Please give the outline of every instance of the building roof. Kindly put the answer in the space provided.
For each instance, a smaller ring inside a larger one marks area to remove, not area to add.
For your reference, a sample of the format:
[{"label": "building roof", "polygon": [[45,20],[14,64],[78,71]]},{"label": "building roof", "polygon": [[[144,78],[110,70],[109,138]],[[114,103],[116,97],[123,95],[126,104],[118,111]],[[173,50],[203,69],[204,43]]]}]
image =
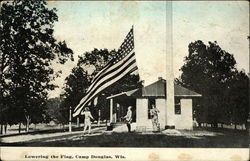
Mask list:
[{"label": "building roof", "polygon": [[[165,97],[166,91],[166,80],[162,79],[159,79],[159,80],[147,86],[142,88],[142,96],[154,96],[158,97],[160,96]],[[188,96],[190,97],[201,96],[201,95],[193,91],[176,84],[174,84],[174,95],[177,96]]]},{"label": "building roof", "polygon": [[[118,94],[107,97],[107,99],[108,99],[120,96],[124,96],[141,97],[165,97],[166,91],[166,80],[162,79],[159,79],[159,80],[147,86],[143,87],[142,88],[129,91],[120,93]],[[202,95],[176,84],[174,84],[174,95],[177,97],[199,97]]]},{"label": "building roof", "polygon": [[108,99],[116,97],[125,95],[126,96],[132,96],[132,94],[133,94],[137,91],[139,90],[137,89],[133,89],[135,90],[131,90],[129,91],[123,92],[113,95],[112,95],[106,98]]}]

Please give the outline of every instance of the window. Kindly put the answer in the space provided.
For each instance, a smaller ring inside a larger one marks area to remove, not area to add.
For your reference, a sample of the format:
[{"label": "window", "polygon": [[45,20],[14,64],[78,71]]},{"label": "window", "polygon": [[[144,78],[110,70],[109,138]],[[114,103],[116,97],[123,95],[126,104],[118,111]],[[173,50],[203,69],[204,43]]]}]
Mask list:
[{"label": "window", "polygon": [[175,113],[176,115],[180,115],[181,113],[181,107],[180,98],[175,98]]},{"label": "window", "polygon": [[151,98],[149,98],[148,101],[148,119],[152,119],[151,118],[150,110],[152,109],[152,105],[155,105],[155,99]]}]

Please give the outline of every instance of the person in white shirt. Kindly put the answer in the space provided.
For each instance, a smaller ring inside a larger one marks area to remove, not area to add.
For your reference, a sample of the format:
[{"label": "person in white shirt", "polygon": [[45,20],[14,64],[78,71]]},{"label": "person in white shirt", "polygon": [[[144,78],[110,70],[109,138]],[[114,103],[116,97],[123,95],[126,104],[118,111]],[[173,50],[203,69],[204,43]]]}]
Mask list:
[{"label": "person in white shirt", "polygon": [[132,107],[133,106],[129,106],[128,109],[126,116],[124,116],[127,126],[128,130],[128,132],[131,132],[131,128],[132,118],[132,109],[131,111]]},{"label": "person in white shirt", "polygon": [[84,111],[85,112],[81,112],[83,113],[81,114],[85,116],[84,123],[84,129],[83,133],[85,134],[87,128],[88,126],[88,134],[92,133],[91,132],[91,119],[93,119],[94,121],[94,119],[91,114],[88,107],[86,107]]}]

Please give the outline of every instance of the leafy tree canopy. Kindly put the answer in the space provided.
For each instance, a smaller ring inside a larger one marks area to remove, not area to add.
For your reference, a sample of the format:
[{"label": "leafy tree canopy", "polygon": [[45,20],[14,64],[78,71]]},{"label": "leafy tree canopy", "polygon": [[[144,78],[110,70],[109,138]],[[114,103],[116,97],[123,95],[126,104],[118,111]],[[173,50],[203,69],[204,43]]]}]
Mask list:
[{"label": "leafy tree canopy", "polygon": [[[56,86],[50,82],[60,75],[54,71],[52,67],[52,63],[55,62],[63,64],[69,59],[73,60],[73,51],[68,48],[65,41],[60,42],[55,39],[53,34],[54,32],[54,23],[59,20],[56,14],[56,9],[49,9],[46,2],[42,0],[35,1],[23,0],[16,0],[2,3],[0,14],[0,48],[1,87],[3,91],[0,96],[5,100],[3,105],[11,107],[9,112],[12,113],[19,112],[13,115],[19,116],[17,118],[18,121],[24,120],[24,116],[34,116],[33,120],[41,114],[40,108],[43,109],[47,95],[47,90],[53,90]],[[11,99],[7,99],[8,96]]]},{"label": "leafy tree canopy", "polygon": [[[198,114],[198,121],[202,122],[206,122],[213,123],[216,127],[218,122],[223,122],[227,123],[236,122],[236,123],[243,122],[247,117],[243,113],[248,113],[248,107],[249,103],[247,98],[250,94],[242,88],[248,89],[248,79],[245,73],[236,69],[236,61],[233,55],[221,49],[217,42],[208,42],[208,46],[199,40],[189,44],[189,54],[185,58],[185,64],[181,68],[182,73],[180,77],[175,81],[183,86],[202,94],[202,98],[200,101],[201,105],[199,109],[196,109]],[[242,109],[240,110],[234,110],[236,109]]]}]

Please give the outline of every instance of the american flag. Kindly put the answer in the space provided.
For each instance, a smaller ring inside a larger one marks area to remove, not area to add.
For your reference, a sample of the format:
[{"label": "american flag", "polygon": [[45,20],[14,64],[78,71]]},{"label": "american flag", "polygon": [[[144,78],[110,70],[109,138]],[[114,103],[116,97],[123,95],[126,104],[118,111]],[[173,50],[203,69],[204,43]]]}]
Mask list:
[{"label": "american flag", "polygon": [[74,110],[73,114],[73,118],[74,117],[80,114],[82,110],[96,95],[109,86],[116,82],[122,78],[126,75],[133,72],[138,69],[136,63],[136,61],[134,49],[134,39],[133,26],[132,28],[127,35],[125,39],[119,48],[115,57],[105,65],[101,71],[99,71],[93,79],[90,86],[87,91],[87,94],[82,98],[80,102]]}]

